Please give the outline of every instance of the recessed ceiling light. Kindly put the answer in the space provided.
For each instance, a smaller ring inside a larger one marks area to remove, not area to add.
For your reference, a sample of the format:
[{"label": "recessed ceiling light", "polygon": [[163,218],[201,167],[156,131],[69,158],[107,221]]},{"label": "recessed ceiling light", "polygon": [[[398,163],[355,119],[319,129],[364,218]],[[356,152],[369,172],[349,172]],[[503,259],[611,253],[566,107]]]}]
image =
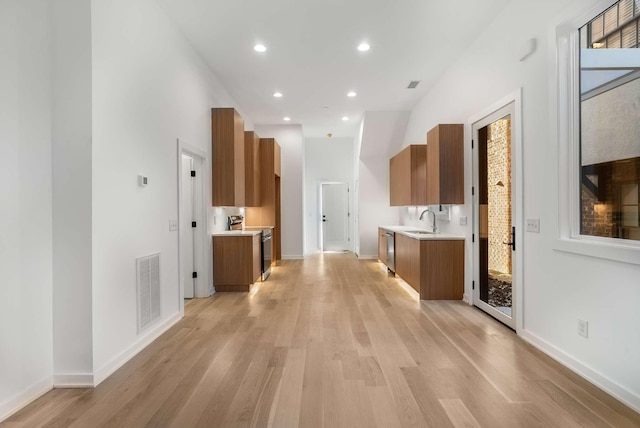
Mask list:
[{"label": "recessed ceiling light", "polygon": [[284,95],[280,92],[274,92],[273,95],[273,97],[278,98],[284,97],[282,96]]},{"label": "recessed ceiling light", "polygon": [[368,43],[364,42],[360,44],[359,44],[357,48],[359,51],[364,52],[368,51],[370,49],[370,45]]},{"label": "recessed ceiling light", "polygon": [[351,91],[347,93],[347,96],[350,97],[354,97],[358,94],[356,93],[357,92]]},{"label": "recessed ceiling light", "polygon": [[344,116],[343,118],[342,116],[342,121],[347,121],[350,119],[346,116]]},{"label": "recessed ceiling light", "polygon": [[265,52],[267,49],[265,45],[261,44],[257,44],[254,46],[254,50],[258,52]]},{"label": "recessed ceiling light", "polygon": [[285,121],[291,121],[291,118],[287,116],[282,119]]}]

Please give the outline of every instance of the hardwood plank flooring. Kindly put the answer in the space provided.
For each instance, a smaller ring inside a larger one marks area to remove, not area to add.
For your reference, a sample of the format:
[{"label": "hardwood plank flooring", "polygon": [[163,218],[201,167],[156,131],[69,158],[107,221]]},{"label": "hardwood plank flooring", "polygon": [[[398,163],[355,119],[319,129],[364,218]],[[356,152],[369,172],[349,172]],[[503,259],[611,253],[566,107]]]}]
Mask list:
[{"label": "hardwood plank flooring", "polygon": [[44,427],[362,427],[640,427],[640,415],[519,339],[512,331],[480,311],[461,302],[441,301],[419,302],[375,261],[359,261],[349,253],[313,256],[303,261],[285,261],[275,267],[269,280],[250,293],[218,293],[211,298],[189,301],[182,320],[95,389],[53,390],[0,424],[1,428]]}]

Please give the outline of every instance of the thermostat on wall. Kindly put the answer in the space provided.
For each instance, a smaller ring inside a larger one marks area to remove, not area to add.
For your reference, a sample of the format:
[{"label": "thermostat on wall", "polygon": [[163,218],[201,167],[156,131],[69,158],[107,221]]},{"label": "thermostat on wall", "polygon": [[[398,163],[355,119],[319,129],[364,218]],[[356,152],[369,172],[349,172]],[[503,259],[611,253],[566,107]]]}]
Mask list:
[{"label": "thermostat on wall", "polygon": [[139,186],[143,187],[147,186],[148,182],[148,177],[142,175],[138,175],[138,180]]}]

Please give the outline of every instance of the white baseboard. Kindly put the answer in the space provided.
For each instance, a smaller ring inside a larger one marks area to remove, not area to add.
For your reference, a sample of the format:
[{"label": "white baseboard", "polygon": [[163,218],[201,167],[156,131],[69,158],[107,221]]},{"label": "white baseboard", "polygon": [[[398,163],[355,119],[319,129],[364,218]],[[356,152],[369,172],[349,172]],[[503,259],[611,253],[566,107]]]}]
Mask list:
[{"label": "white baseboard", "polygon": [[92,388],[94,385],[94,378],[93,374],[87,373],[89,374],[54,374],[53,379],[53,388]]},{"label": "white baseboard", "polygon": [[470,305],[474,304],[473,303],[471,296],[465,293],[463,294],[463,298],[462,300],[466,303]]},{"label": "white baseboard", "polygon": [[522,330],[517,333],[524,340],[574,372],[600,388],[636,411],[640,413],[640,396],[622,386],[588,366],[582,363],[548,342],[536,335],[526,330]]},{"label": "white baseboard", "polygon": [[175,313],[175,314],[148,332],[137,341],[115,357],[94,373],[94,386],[98,386],[103,381],[126,363],[179,321],[182,317],[180,313]]},{"label": "white baseboard", "polygon": [[52,389],[53,385],[52,377],[49,376],[33,384],[6,401],[0,404],[0,423],[27,405]]},{"label": "white baseboard", "polygon": [[304,259],[304,255],[283,255],[282,258],[282,260],[302,260]]},{"label": "white baseboard", "polygon": [[378,255],[358,255],[358,259],[363,260],[376,260],[378,259]]}]

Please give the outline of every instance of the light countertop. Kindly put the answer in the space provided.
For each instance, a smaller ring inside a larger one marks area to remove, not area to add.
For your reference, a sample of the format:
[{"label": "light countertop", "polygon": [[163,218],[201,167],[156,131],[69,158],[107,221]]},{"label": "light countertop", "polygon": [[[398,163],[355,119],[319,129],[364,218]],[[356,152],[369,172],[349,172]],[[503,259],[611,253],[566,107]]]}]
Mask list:
[{"label": "light countertop", "polygon": [[401,234],[414,239],[423,240],[465,240],[465,236],[443,233],[438,233],[440,232],[434,234],[429,231],[428,230],[410,226],[378,226],[381,228],[392,232]]},{"label": "light countertop", "polygon": [[223,231],[213,232],[211,235],[215,237],[226,236],[253,236],[261,234],[261,230],[225,230],[227,231]]},{"label": "light countertop", "polygon": [[268,229],[274,229],[274,226],[247,226],[242,229],[234,230],[229,230],[214,232],[210,235],[215,236],[252,236],[259,235],[263,230]]}]

